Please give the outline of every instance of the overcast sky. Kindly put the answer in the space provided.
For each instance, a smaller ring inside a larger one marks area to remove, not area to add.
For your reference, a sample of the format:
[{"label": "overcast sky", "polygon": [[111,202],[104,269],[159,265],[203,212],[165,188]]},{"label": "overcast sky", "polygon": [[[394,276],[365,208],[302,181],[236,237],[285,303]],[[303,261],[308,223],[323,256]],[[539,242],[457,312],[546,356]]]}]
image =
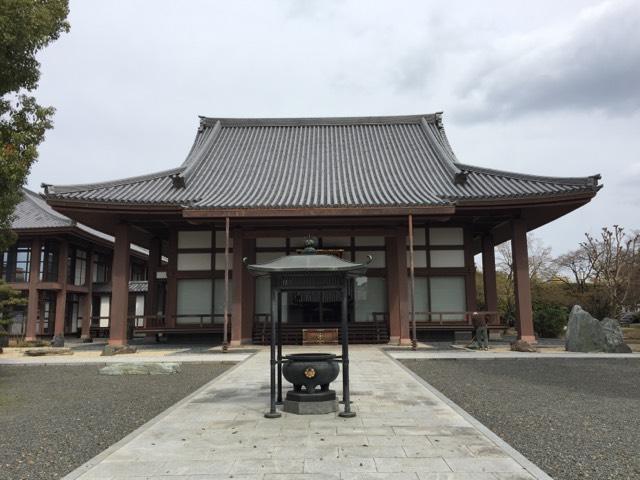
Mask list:
[{"label": "overcast sky", "polygon": [[585,231],[597,232],[602,225],[618,224],[640,229],[640,9],[637,1],[596,1],[558,0],[473,2],[291,0],[273,1],[107,1],[71,1],[71,31],[41,53],[42,77],[37,95],[41,103],[56,106],[55,128],[49,133],[28,182],[37,191],[41,182],[63,184],[106,180],[175,167],[183,161],[195,134],[199,115],[256,117],[408,114],[444,111],[447,134],[461,162],[493,168],[556,176],[584,176],[601,172],[605,187],[591,204],[536,231],[559,254],[576,246]]}]

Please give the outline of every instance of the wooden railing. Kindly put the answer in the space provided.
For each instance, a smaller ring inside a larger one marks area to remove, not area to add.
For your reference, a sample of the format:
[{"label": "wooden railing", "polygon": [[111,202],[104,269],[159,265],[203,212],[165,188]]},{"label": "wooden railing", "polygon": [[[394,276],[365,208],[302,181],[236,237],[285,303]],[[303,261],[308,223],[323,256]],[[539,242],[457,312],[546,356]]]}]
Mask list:
[{"label": "wooden railing", "polygon": [[[373,320],[364,322],[349,322],[349,343],[388,343],[389,337],[388,314],[383,312],[376,312],[372,314]],[[318,329],[326,328],[329,329],[340,328],[339,322],[327,323],[304,323],[282,322],[282,342],[285,344],[302,344],[303,340],[303,330],[311,328]],[[270,314],[256,314],[254,317],[253,334],[253,342],[256,344],[269,344],[271,339],[270,318]]]},{"label": "wooden railing", "polygon": [[499,327],[505,325],[497,311],[479,311],[473,312],[465,311],[463,312],[448,311],[444,312],[415,312],[416,329],[427,329],[437,327],[441,327],[472,326],[473,315],[477,315],[480,317],[489,317],[487,324],[490,327]]}]

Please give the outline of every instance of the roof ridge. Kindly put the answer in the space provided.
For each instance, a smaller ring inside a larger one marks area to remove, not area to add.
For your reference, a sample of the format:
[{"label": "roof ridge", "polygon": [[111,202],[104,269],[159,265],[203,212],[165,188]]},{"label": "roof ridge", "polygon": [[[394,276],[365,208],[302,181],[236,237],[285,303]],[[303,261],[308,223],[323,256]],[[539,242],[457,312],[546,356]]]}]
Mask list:
[{"label": "roof ridge", "polygon": [[549,176],[521,173],[508,171],[460,163],[456,164],[463,170],[467,170],[492,175],[500,175],[518,179],[541,182],[547,182],[569,184],[574,185],[597,186],[597,181],[601,178],[600,174],[597,174],[585,177],[567,177]]},{"label": "roof ridge", "polygon": [[215,117],[200,116],[201,124],[212,126],[219,122],[224,127],[257,126],[311,126],[334,125],[359,125],[420,123],[424,118],[428,123],[433,123],[437,121],[438,112],[428,114],[398,115],[374,116],[330,117],[277,117],[269,118]]},{"label": "roof ridge", "polygon": [[59,185],[41,184],[46,191],[46,194],[50,196],[53,195],[71,193],[102,188],[106,188],[124,185],[128,185],[158,178],[165,177],[181,173],[184,169],[184,166],[180,166],[175,168],[138,176],[127,177],[120,179],[102,182],[83,184]]}]

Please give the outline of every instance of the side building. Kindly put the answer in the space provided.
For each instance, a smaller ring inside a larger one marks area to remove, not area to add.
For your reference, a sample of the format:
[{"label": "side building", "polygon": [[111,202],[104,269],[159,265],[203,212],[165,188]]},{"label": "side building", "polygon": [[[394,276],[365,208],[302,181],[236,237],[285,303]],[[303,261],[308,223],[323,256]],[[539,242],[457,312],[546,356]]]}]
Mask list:
[{"label": "side building", "polygon": [[[81,336],[86,341],[96,336],[108,336],[111,316],[112,261],[114,241],[112,237],[75,221],[53,210],[37,193],[23,188],[23,199],[16,208],[12,226],[18,240],[6,251],[1,253],[0,278],[17,290],[21,291],[28,301],[26,306],[16,308],[8,334],[31,340],[41,337]],[[147,267],[148,251],[132,244],[130,249],[129,290],[129,320],[133,323],[144,314],[144,304],[147,287]]]}]

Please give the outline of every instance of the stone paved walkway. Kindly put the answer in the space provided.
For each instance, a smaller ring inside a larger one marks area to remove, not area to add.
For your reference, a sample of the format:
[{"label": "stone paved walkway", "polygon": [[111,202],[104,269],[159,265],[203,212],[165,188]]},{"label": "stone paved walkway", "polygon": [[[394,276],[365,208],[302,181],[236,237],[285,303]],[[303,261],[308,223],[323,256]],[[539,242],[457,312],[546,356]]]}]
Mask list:
[{"label": "stone paved walkway", "polygon": [[[268,351],[263,350],[220,377],[68,476],[68,479],[204,479],[318,480],[333,479],[356,480],[381,479],[404,480],[492,480],[548,478],[544,473],[518,455],[496,437],[487,436],[473,421],[458,412],[401,366],[375,347],[352,347],[352,398],[358,417],[343,420],[335,415],[303,416],[284,414],[282,418],[269,420],[263,417],[268,401]],[[284,348],[287,353],[299,348]],[[323,346],[322,351],[333,350]]]}]

